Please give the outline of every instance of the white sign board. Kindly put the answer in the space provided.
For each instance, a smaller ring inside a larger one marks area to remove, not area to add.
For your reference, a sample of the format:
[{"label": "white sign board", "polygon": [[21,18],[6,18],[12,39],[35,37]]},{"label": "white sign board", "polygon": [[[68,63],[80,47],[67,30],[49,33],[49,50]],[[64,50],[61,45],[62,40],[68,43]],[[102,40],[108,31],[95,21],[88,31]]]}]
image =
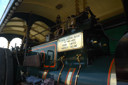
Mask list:
[{"label": "white sign board", "polygon": [[78,32],[80,33],[72,34],[72,35],[61,38],[57,41],[57,48],[58,52],[68,51],[71,50],[83,48],[83,33],[82,32]]}]

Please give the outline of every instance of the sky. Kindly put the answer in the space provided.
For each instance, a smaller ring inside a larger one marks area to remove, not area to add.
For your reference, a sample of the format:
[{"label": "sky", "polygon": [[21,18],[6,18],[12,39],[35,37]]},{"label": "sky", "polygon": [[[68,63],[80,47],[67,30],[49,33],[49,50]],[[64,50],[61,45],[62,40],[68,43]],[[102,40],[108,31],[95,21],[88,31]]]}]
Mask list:
[{"label": "sky", "polygon": [[8,4],[10,0],[0,0],[0,20],[2,16],[6,8],[6,7]]},{"label": "sky", "polygon": [[2,37],[0,37],[0,47],[3,48],[7,48],[8,46],[8,42],[6,38]]},{"label": "sky", "polygon": [[[9,49],[11,49],[13,47],[14,48],[16,46],[20,47],[22,42],[22,39],[18,38],[13,38],[15,39],[12,39],[9,45]],[[4,37],[0,37],[0,47],[3,48],[8,48],[8,40]]]},{"label": "sky", "polygon": [[10,43],[9,48],[10,50],[13,46],[13,48],[16,46],[20,47],[22,42],[22,39],[18,38],[13,38],[15,39],[12,39]]}]

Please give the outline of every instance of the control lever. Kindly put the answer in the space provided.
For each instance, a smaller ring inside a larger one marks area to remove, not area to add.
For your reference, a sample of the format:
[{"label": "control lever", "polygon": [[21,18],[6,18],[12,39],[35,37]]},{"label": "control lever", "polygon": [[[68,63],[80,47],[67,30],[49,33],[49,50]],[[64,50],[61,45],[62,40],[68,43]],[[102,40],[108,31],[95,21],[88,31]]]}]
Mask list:
[{"label": "control lever", "polygon": [[62,67],[59,74],[57,82],[57,85],[59,85],[59,80],[64,67],[64,63],[63,60],[65,57],[66,56],[61,56],[60,59],[63,66]]},{"label": "control lever", "polygon": [[77,85],[77,81],[79,76],[79,74],[81,67],[80,58],[81,54],[77,54],[76,57],[77,55],[77,60],[79,64],[79,68],[77,72],[75,81],[75,85]]}]

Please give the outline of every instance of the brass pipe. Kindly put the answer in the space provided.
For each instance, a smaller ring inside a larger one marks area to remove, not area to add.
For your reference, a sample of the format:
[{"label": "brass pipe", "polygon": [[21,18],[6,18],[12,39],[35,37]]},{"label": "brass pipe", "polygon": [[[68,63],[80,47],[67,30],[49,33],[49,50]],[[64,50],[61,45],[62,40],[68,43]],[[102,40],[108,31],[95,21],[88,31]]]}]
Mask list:
[{"label": "brass pipe", "polygon": [[87,6],[87,0],[83,0],[83,11],[85,11]]},{"label": "brass pipe", "polygon": [[60,59],[63,66],[62,67],[59,74],[57,82],[57,85],[59,85],[59,83],[60,77],[64,67],[64,65],[63,58],[66,56],[62,56]]},{"label": "brass pipe", "polygon": [[79,68],[77,72],[75,81],[75,85],[77,85],[77,81],[79,76],[80,68],[81,70],[80,58],[81,54],[78,54],[77,56],[77,60],[79,63]]},{"label": "brass pipe", "polygon": [[75,3],[76,15],[79,15],[80,11],[79,4],[79,0],[75,0]]}]

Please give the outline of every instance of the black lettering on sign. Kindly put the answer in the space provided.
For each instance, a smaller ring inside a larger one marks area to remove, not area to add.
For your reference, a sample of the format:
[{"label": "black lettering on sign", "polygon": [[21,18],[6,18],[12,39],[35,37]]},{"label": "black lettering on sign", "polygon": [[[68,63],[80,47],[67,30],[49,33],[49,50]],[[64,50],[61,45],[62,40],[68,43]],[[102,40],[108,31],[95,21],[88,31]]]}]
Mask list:
[{"label": "black lettering on sign", "polygon": [[62,46],[67,46],[67,44],[63,44]]},{"label": "black lettering on sign", "polygon": [[76,47],[77,47],[77,43],[76,45],[73,46]]}]

